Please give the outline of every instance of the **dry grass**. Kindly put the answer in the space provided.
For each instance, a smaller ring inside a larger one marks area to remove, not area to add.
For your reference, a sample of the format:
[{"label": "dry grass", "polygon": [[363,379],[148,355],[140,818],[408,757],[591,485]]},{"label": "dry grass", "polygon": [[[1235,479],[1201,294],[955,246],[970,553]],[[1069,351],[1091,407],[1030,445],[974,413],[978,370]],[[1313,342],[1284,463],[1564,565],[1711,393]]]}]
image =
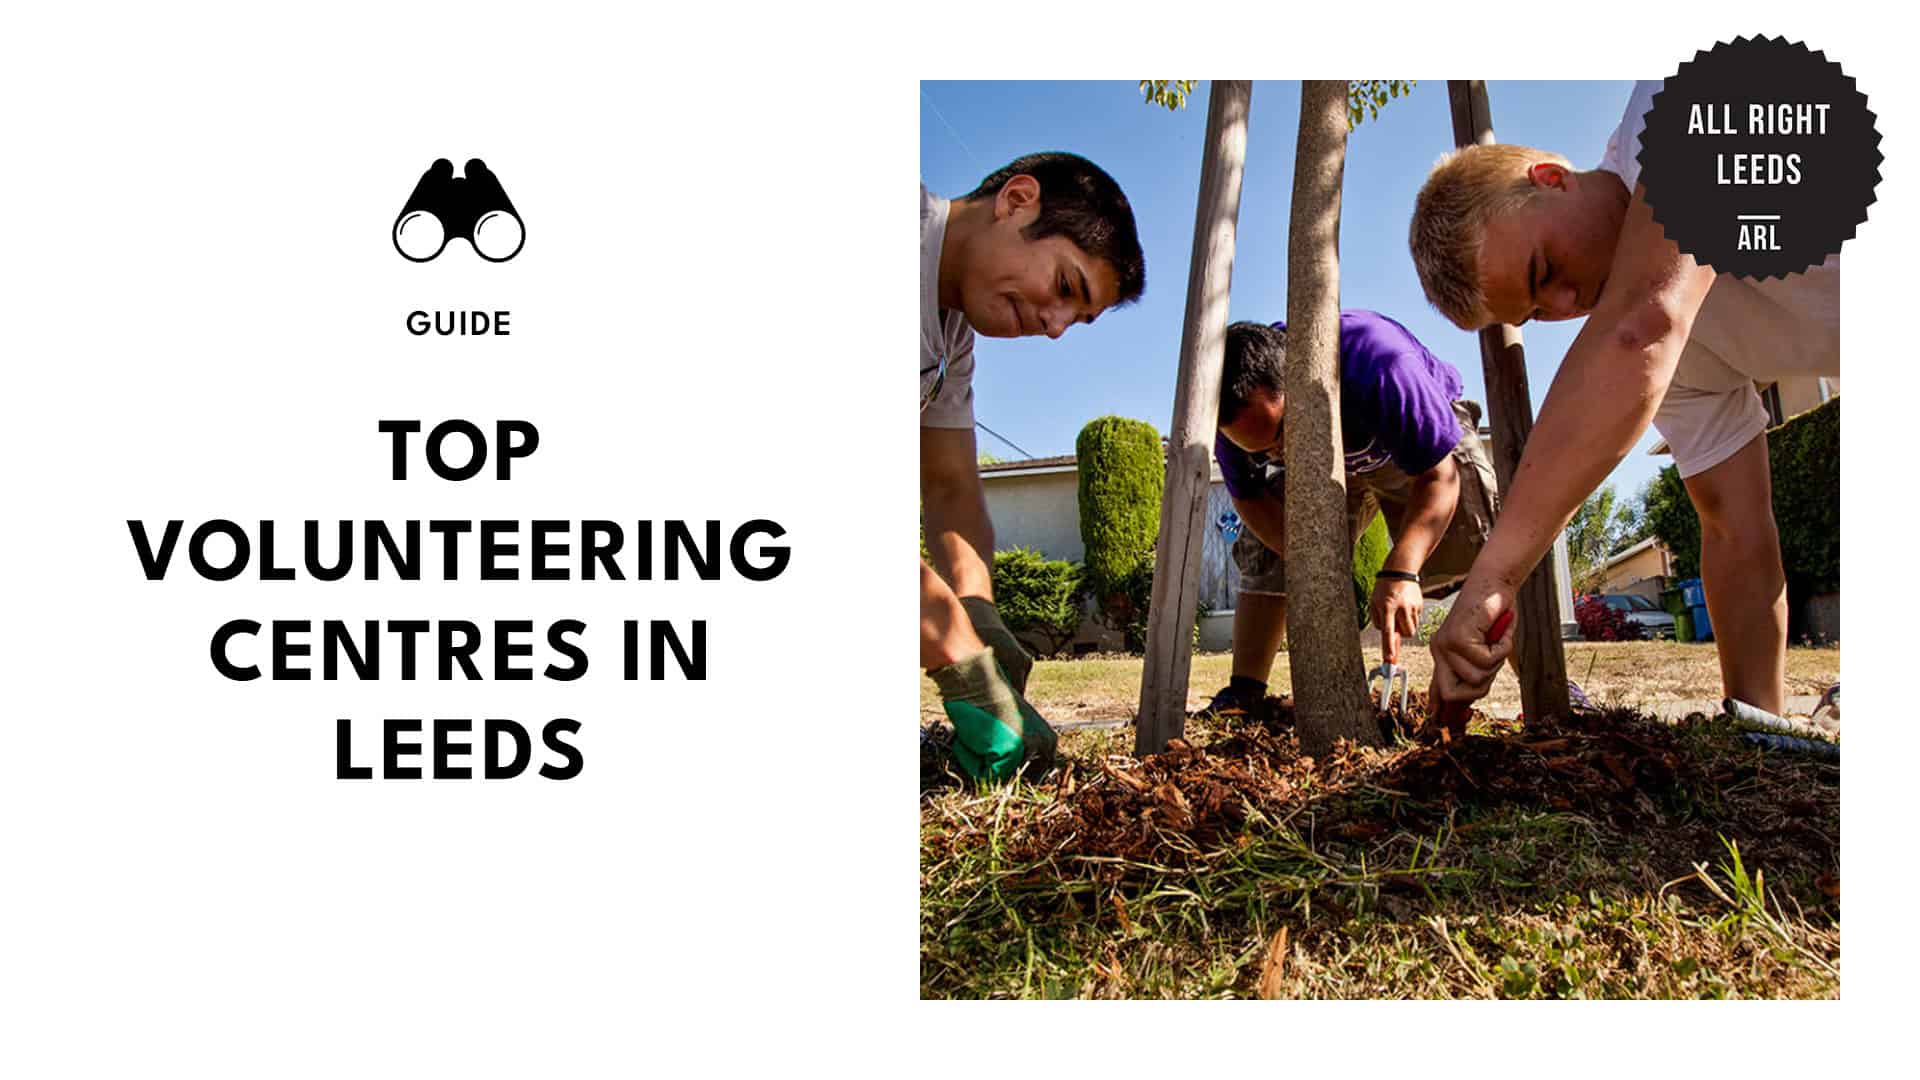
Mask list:
[{"label": "dry grass", "polygon": [[1745,745],[1723,721],[1665,726],[1621,710],[1548,734],[1477,718],[1471,736],[1449,747],[1337,752],[1323,763],[1300,758],[1285,729],[1189,724],[1190,742],[1144,762],[1131,759],[1129,729],[1085,729],[1062,737],[1065,765],[1040,783],[973,789],[943,771],[939,747],[924,748],[921,812],[921,992],[926,997],[1833,997],[1839,994],[1838,766],[1766,753]]},{"label": "dry grass", "polygon": [[[1668,701],[1718,699],[1722,694],[1716,647],[1710,644],[1679,644],[1668,642],[1604,643],[1567,643],[1568,674],[1597,702],[1649,707]],[[1037,708],[1056,726],[1083,721],[1130,719],[1137,709],[1143,659],[1137,656],[1109,656],[1037,663],[1029,685],[1029,696]],[[1840,650],[1836,647],[1788,649],[1786,687],[1789,694],[1817,694],[1839,678]],[[1232,658],[1226,653],[1202,653],[1193,657],[1189,706],[1196,709],[1229,680]],[[1483,706],[1496,714],[1519,709],[1520,688],[1511,671],[1504,671]],[[1402,653],[1416,692],[1424,690],[1431,672],[1431,658],[1424,647],[1412,647]],[[1270,684],[1275,694],[1285,693],[1291,681],[1288,654],[1283,651],[1276,659]],[[939,702],[931,682],[922,678],[922,721],[940,717]],[[1380,661],[1376,650],[1365,652],[1368,668]]]},{"label": "dry grass", "polygon": [[[1624,707],[1553,733],[1478,716],[1470,738],[1446,750],[1339,751],[1326,763],[1299,759],[1290,732],[1189,720],[1187,743],[1145,762],[1133,759],[1131,727],[1071,729],[1060,740],[1066,764],[1039,783],[975,789],[958,782],[941,756],[938,700],[923,681],[922,711],[936,738],[923,748],[921,818],[921,992],[926,997],[1835,997],[1839,995],[1838,765],[1757,750],[1722,721],[1660,725]],[[1645,707],[1720,697],[1718,658],[1712,645],[1569,643],[1569,672],[1597,702]],[[1131,718],[1136,706],[1143,659],[1113,656],[1038,663],[1028,695],[1054,724]],[[1789,650],[1788,693],[1814,694],[1839,677],[1838,648]],[[1229,678],[1229,655],[1194,656],[1189,701],[1196,707]],[[1497,715],[1519,707],[1518,684],[1504,672],[1486,705]],[[1424,686],[1431,661],[1423,648],[1407,650],[1416,688]],[[1281,653],[1270,685],[1287,690],[1288,656]]]}]

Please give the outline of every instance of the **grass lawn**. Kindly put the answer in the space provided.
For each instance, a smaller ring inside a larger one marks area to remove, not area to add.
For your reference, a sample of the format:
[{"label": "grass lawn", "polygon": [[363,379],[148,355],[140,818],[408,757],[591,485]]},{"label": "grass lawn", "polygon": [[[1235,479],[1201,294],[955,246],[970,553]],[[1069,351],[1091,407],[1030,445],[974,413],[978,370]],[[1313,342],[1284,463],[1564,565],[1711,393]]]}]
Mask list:
[{"label": "grass lawn", "polygon": [[[1600,643],[1569,642],[1566,646],[1569,676],[1597,703],[1650,706],[1663,701],[1720,698],[1721,686],[1716,649],[1710,644],[1679,644],[1668,642]],[[1130,719],[1137,709],[1143,659],[1137,656],[1108,656],[1037,664],[1029,684],[1029,698],[1056,725],[1081,721]],[[1839,678],[1840,650],[1833,647],[1788,649],[1786,681],[1788,694],[1818,694]],[[1193,658],[1189,694],[1190,709],[1202,706],[1231,677],[1231,655],[1224,653],[1201,653]],[[1520,706],[1519,684],[1509,669],[1499,675],[1485,704],[1493,712],[1512,712]],[[1424,646],[1405,647],[1402,656],[1416,694],[1424,692],[1431,673],[1431,657]],[[1274,693],[1286,693],[1290,683],[1289,657],[1283,650],[1276,659],[1270,681]],[[922,679],[922,722],[941,717],[938,697],[930,680]],[[1364,656],[1369,669],[1380,661],[1376,650]]]},{"label": "grass lawn", "polygon": [[[1468,738],[1444,748],[1403,743],[1389,750],[1342,749],[1323,762],[1301,758],[1288,726],[1188,724],[1188,740],[1142,762],[1131,757],[1132,728],[1075,730],[1062,735],[1063,764],[1040,782],[976,789],[952,776],[937,724],[921,758],[921,993],[928,997],[1837,997],[1839,992],[1838,766],[1749,747],[1722,721],[1664,725],[1622,708],[1545,731],[1477,715]],[[1710,646],[1570,645],[1570,670],[1601,701],[1717,697],[1719,683]],[[1137,658],[1041,663],[1030,685],[1035,702],[1055,721],[1131,714],[1141,661]],[[1809,692],[1837,678],[1838,650],[1795,650],[1789,661],[1790,692]],[[1209,691],[1226,680],[1226,657],[1196,657],[1194,685]],[[1495,698],[1518,690],[1505,676]]]}]

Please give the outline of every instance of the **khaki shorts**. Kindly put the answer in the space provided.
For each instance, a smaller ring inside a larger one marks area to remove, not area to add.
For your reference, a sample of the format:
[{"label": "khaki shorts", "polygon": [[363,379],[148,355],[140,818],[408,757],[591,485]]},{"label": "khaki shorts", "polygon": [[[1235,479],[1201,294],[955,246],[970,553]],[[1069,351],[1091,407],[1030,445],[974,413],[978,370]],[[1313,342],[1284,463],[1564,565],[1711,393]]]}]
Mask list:
[{"label": "khaki shorts", "polygon": [[[1421,569],[1421,588],[1429,596],[1444,596],[1463,581],[1491,531],[1500,501],[1491,459],[1477,432],[1480,410],[1476,402],[1456,401],[1453,406],[1461,427],[1461,439],[1451,453],[1461,478],[1458,501],[1449,529]],[[1384,515],[1389,536],[1397,541],[1412,486],[1411,478],[1391,462],[1379,469],[1347,477],[1347,505],[1350,543],[1355,542],[1371,523],[1376,513]],[[1266,547],[1250,530],[1243,528],[1233,547],[1234,562],[1241,572],[1240,592],[1286,596],[1284,558]]]},{"label": "khaki shorts", "polygon": [[1837,255],[1804,272],[1755,282],[1724,275],[1716,278],[1694,322],[1666,394],[1652,421],[1668,444],[1682,478],[1690,478],[1722,463],[1762,434],[1771,421],[1755,385],[1790,377],[1839,376],[1839,268]]}]

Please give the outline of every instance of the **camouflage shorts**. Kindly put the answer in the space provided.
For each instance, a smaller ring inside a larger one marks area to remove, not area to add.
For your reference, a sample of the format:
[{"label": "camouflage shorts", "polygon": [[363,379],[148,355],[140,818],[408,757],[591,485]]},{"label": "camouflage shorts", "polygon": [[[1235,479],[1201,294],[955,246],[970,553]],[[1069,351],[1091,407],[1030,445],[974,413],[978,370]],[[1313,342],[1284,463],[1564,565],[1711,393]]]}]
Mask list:
[{"label": "camouflage shorts", "polygon": [[[1480,410],[1476,402],[1456,401],[1453,406],[1461,427],[1461,438],[1451,454],[1458,467],[1460,482],[1458,501],[1449,528],[1420,571],[1422,591],[1431,597],[1445,595],[1462,582],[1491,531],[1500,500],[1490,457],[1477,432]],[[1412,485],[1411,478],[1391,462],[1381,468],[1347,477],[1347,501],[1350,542],[1358,539],[1378,513],[1385,516],[1388,534],[1397,540]],[[1274,595],[1286,595],[1284,558],[1268,548],[1248,529],[1243,529],[1231,552],[1241,575],[1238,591]]]}]

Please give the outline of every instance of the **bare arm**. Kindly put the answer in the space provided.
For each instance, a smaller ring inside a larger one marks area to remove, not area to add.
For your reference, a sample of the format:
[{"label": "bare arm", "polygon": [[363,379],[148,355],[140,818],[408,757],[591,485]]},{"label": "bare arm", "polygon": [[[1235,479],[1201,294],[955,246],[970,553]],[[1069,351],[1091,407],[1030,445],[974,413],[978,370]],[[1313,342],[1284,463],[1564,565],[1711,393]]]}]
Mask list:
[{"label": "bare arm", "polygon": [[1271,551],[1284,555],[1285,547],[1284,513],[1282,500],[1271,497],[1253,497],[1244,499],[1237,496],[1230,496],[1233,506],[1247,529],[1264,545]]},{"label": "bare arm", "polygon": [[921,428],[921,490],[927,547],[935,570],[951,584],[954,594],[992,600],[991,565],[994,537],[978,472],[976,441],[972,429]]},{"label": "bare arm", "polygon": [[1629,206],[1603,298],[1573,343],[1552,382],[1488,544],[1476,564],[1474,577],[1486,576],[1515,589],[1552,544],[1580,504],[1622,460],[1648,426],[1665,393],[1697,313],[1712,284],[1714,273],[1678,251],[1653,219],[1644,199],[1644,189],[1637,188]]},{"label": "bare arm", "polygon": [[1501,613],[1512,609],[1521,582],[1549,549],[1581,502],[1631,450],[1657,410],[1715,275],[1668,242],[1637,188],[1629,205],[1603,297],[1570,348],[1551,385],[1491,535],[1433,643],[1435,699],[1459,701],[1483,697],[1515,646],[1512,632],[1490,647],[1484,636]]},{"label": "bare arm", "polygon": [[[1458,466],[1449,452],[1437,465],[1411,479],[1408,502],[1395,543],[1381,569],[1417,574],[1445,534],[1457,506],[1459,486]],[[1375,581],[1368,604],[1369,618],[1380,631],[1384,661],[1398,663],[1402,637],[1416,635],[1424,600],[1419,582],[1383,577]]]},{"label": "bare arm", "polygon": [[1400,536],[1396,539],[1383,565],[1383,569],[1418,573],[1446,533],[1456,508],[1459,491],[1458,464],[1449,453],[1434,467],[1412,478],[1407,507],[1402,519]]}]

